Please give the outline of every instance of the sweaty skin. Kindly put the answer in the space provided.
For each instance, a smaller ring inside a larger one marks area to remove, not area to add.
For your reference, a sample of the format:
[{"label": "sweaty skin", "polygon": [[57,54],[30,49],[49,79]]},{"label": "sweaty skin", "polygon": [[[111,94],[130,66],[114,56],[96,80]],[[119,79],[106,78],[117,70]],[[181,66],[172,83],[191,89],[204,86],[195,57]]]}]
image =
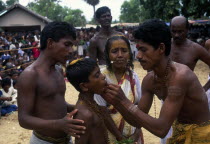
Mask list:
[{"label": "sweaty skin", "polygon": [[[182,16],[175,16],[171,21],[171,29],[172,39],[171,50],[171,54],[170,54],[173,61],[186,65],[193,71],[194,71],[194,69],[198,60],[200,60],[207,64],[209,67],[210,65],[210,53],[209,53],[200,45],[188,39],[187,40],[187,35],[188,29],[186,26],[186,18]],[[206,84],[204,86],[205,91],[207,91],[210,87],[210,85]],[[209,83],[210,83],[210,82],[206,82]]]},{"label": "sweaty skin", "polygon": [[[165,50],[164,45],[165,44],[161,43],[158,49],[154,50],[154,48],[150,45],[139,40],[140,47],[138,49],[138,54],[137,56],[144,70],[153,70],[146,75],[143,80],[142,85],[142,96],[140,101],[138,107],[132,104],[125,96],[119,85],[109,84],[106,91],[102,96],[106,101],[114,106],[123,116],[127,122],[136,127],[143,127],[155,135],[162,138],[167,134],[173,122],[176,120],[181,123],[190,124],[200,124],[209,120],[210,120],[207,97],[204,90],[198,80],[195,74],[185,65],[177,63],[170,61],[169,57],[164,56]],[[158,118],[154,118],[148,115],[149,110],[152,104],[154,94],[164,101],[164,103],[161,109],[160,114]],[[166,73],[166,68],[167,70],[167,76]]]},{"label": "sweaty skin", "polygon": [[105,46],[107,39],[115,35],[123,35],[123,33],[119,32],[116,31],[111,28],[111,25],[112,17],[110,12],[105,12],[107,13],[102,14],[98,20],[97,18],[97,20],[101,26],[101,28],[99,32],[94,35],[95,36],[91,38],[90,42],[89,51],[89,55],[91,59],[97,60],[98,58],[99,65],[105,65],[106,63],[104,53]]},{"label": "sweaty skin", "polygon": [[68,135],[67,134],[78,137],[84,132],[85,127],[80,125],[84,124],[84,121],[72,118],[75,113],[76,115],[77,110],[68,113],[70,109],[68,104],[66,102],[64,96],[66,89],[66,87],[63,75],[59,67],[54,66],[58,62],[64,64],[68,58],[69,52],[71,52],[71,47],[73,43],[73,39],[70,37],[65,37],[56,42],[51,39],[48,39],[47,49],[41,51],[39,58],[22,72],[18,80],[18,85],[17,83],[18,91],[18,113],[19,123],[22,127],[36,131],[38,134],[55,138],[62,138]]}]

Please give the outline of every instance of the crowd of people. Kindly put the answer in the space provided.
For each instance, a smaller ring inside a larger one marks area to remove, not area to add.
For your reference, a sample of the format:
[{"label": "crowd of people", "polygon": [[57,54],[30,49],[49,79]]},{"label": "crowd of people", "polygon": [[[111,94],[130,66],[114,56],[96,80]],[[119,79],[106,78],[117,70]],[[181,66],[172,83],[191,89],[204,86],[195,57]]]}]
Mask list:
[{"label": "crowd of people", "polygon": [[[30,140],[30,144],[50,144],[57,143],[62,144],[72,143],[71,136],[76,137],[75,144],[109,144],[113,144],[117,141],[128,143],[144,144],[144,140],[141,127],[143,127],[155,135],[161,138],[161,144],[167,144],[182,143],[191,144],[205,142],[210,143],[209,135],[210,133],[210,116],[207,96],[205,92],[209,93],[210,80],[202,87],[193,71],[198,60],[205,62],[210,67],[209,39],[210,35],[209,30],[205,31],[197,28],[193,30],[187,19],[182,16],[177,16],[171,19],[170,27],[164,22],[157,19],[149,20],[136,27],[117,27],[111,28],[112,17],[111,10],[107,7],[102,7],[96,10],[95,18],[101,27],[86,29],[80,29],[76,30],[73,26],[65,22],[52,22],[46,25],[42,31],[12,33],[8,32],[0,32],[0,77],[1,81],[0,100],[1,115],[6,116],[18,109],[18,115],[20,126],[33,130],[32,136]],[[64,96],[66,88],[64,79],[65,75],[72,85],[80,92],[78,101],[76,105],[68,104],[65,100]],[[154,96],[155,94],[162,102],[162,107],[158,118],[154,118],[148,115]],[[141,82],[133,69],[133,62],[135,59],[139,61],[144,70],[148,72]]]}]

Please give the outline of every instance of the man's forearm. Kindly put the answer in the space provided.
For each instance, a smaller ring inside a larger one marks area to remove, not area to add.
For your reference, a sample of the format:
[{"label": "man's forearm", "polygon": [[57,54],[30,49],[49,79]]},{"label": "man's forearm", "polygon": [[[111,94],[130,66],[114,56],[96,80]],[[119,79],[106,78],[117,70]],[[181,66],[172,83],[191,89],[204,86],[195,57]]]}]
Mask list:
[{"label": "man's forearm", "polygon": [[164,137],[167,133],[168,127],[164,127],[164,122],[158,119],[154,118],[143,112],[135,105],[133,104],[128,100],[124,100],[115,105],[115,107],[122,115],[127,122],[134,126],[138,128],[143,127],[155,135],[160,137]]}]

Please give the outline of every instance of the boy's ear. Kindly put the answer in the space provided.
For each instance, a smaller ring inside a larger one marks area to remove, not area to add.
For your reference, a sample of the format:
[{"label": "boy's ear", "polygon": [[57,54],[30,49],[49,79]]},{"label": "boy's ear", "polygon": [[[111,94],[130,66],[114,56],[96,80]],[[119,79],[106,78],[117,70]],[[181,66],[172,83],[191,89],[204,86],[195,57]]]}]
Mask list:
[{"label": "boy's ear", "polygon": [[47,38],[47,46],[48,48],[52,48],[53,46],[53,41],[50,37],[48,40]]},{"label": "boy's ear", "polygon": [[88,90],[87,84],[85,83],[80,83],[79,85],[81,90],[84,92],[87,92]]},{"label": "boy's ear", "polygon": [[160,43],[159,48],[160,49],[160,53],[165,53],[165,44],[164,43]]}]

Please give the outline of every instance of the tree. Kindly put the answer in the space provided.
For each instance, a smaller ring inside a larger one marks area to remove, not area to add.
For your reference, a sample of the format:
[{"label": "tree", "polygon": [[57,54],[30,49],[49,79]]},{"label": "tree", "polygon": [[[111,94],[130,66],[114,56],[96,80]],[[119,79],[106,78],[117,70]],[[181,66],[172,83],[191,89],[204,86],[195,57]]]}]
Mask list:
[{"label": "tree", "polygon": [[6,7],[5,3],[1,0],[0,1],[0,12],[4,10]]},{"label": "tree", "polygon": [[[125,1],[121,7],[121,15],[120,17],[122,21],[130,22],[134,22],[138,19],[141,21],[147,20],[145,19],[157,18],[161,19],[165,21],[170,21],[171,18],[175,16],[182,15],[188,18],[196,19],[199,18],[206,16],[206,17],[210,16],[210,0],[159,0],[131,0],[129,1]],[[135,18],[134,20],[133,16],[134,14]],[[137,6],[138,4],[139,8]],[[138,1],[139,3],[136,2]],[[136,16],[139,15],[138,17]]]},{"label": "tree", "polygon": [[94,6],[93,7],[93,12],[94,12],[93,16],[95,19],[95,7],[98,3],[99,4],[100,1],[98,0],[83,0],[85,1],[90,5]]},{"label": "tree", "polygon": [[158,18],[162,19],[166,21],[168,21],[174,16],[179,15],[180,4],[179,1],[175,0],[160,0],[156,1],[152,0],[139,0],[143,10],[144,10],[147,15],[143,18],[145,19]]},{"label": "tree", "polygon": [[15,2],[18,2],[19,4],[19,0],[7,0],[6,3],[7,8],[8,7],[14,5]]},{"label": "tree", "polygon": [[122,4],[121,9],[120,21],[123,22],[139,22],[140,20],[140,8],[139,1],[137,0],[129,0],[131,1],[126,1]]},{"label": "tree", "polygon": [[156,17],[155,16],[164,20],[170,20],[173,16],[182,15],[186,17],[187,18],[194,18],[192,19],[200,18],[204,16],[210,16],[210,1],[208,0],[178,0],[180,1],[174,0],[161,0],[157,1],[149,0],[139,0],[141,5],[148,11],[149,11],[150,18]]},{"label": "tree", "polygon": [[188,18],[189,18],[189,17],[194,19],[203,17],[204,16],[210,16],[210,0],[181,0],[180,4],[181,3],[182,4],[181,11],[182,15],[183,15]]},{"label": "tree", "polygon": [[51,12],[55,9],[56,5],[58,9],[58,3],[61,1],[57,0],[35,0],[35,1],[28,4],[28,7],[34,11],[40,14],[49,18],[50,13],[51,15],[50,11]]},{"label": "tree", "polygon": [[80,26],[81,27],[86,25],[86,21],[85,16],[84,16],[82,11],[78,9],[74,10],[70,10],[69,8],[68,14],[69,15],[65,16],[64,21],[71,23],[75,26]]},{"label": "tree", "polygon": [[[64,21],[69,22],[73,24],[75,25],[73,26],[83,26],[87,23],[86,22],[85,16],[84,16],[82,11],[78,9],[74,10],[71,9],[65,6],[63,7],[59,4],[59,0],[37,0],[34,2],[32,2],[28,4],[29,8],[34,11],[38,13],[43,16],[45,16],[52,20],[59,21]],[[50,8],[49,6],[50,4]]]}]

